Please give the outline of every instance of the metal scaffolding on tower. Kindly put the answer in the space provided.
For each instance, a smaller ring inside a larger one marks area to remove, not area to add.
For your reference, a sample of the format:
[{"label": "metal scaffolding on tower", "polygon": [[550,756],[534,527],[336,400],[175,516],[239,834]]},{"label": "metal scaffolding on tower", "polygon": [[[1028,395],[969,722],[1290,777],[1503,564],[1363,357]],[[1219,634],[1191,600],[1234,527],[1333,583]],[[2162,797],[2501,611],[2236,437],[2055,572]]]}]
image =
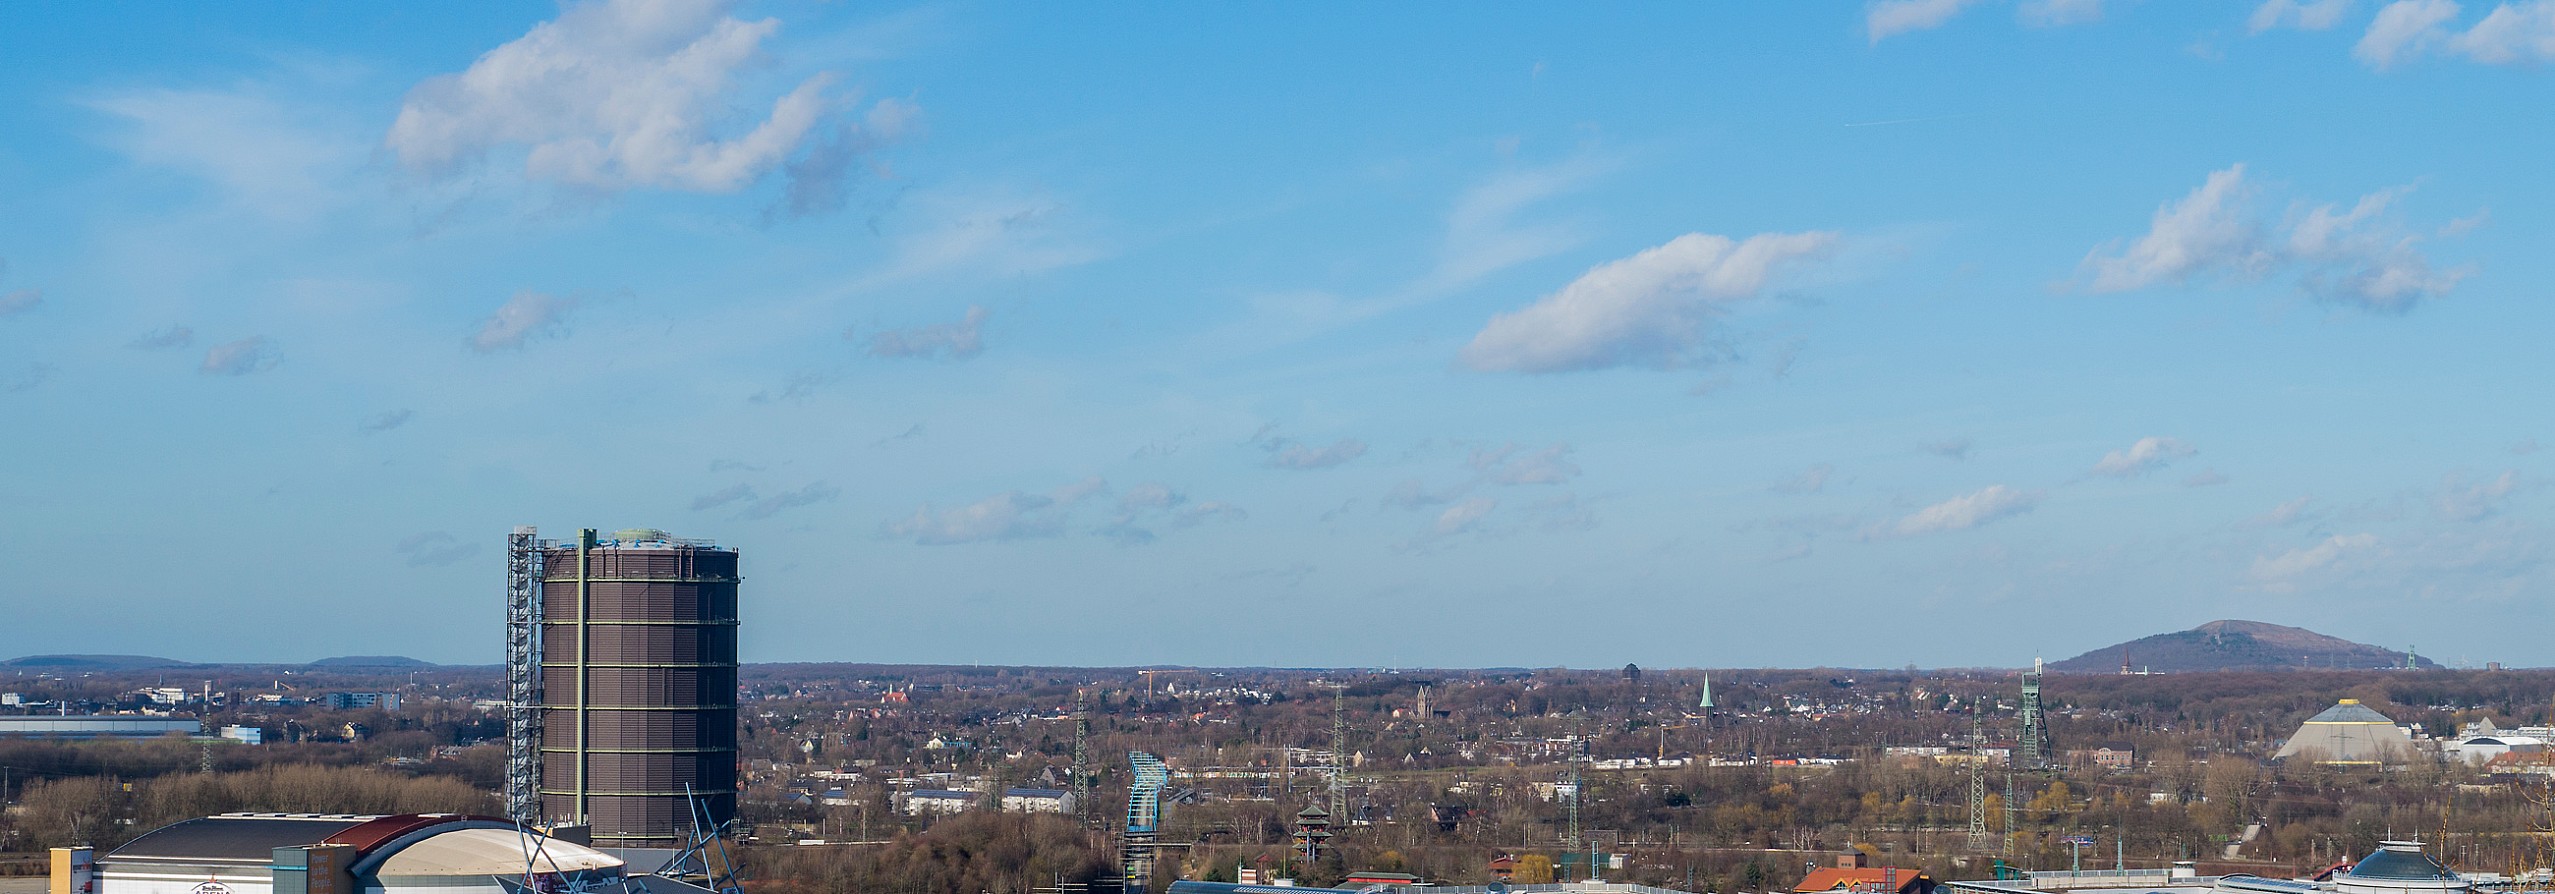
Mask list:
[{"label": "metal scaffolding on tower", "polygon": [[539,791],[541,719],[540,630],[541,614],[538,540],[534,526],[516,526],[508,537],[507,624],[508,649],[507,754],[505,799],[507,818],[521,826],[537,825],[541,820]]}]

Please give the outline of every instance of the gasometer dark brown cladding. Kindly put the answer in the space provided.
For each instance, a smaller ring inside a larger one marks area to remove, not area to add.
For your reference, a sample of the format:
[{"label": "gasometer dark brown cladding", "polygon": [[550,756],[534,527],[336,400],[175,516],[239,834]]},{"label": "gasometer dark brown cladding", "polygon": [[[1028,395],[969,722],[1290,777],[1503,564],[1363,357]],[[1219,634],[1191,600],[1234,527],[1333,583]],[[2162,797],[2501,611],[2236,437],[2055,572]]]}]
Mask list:
[{"label": "gasometer dark brown cladding", "polygon": [[738,553],[703,542],[676,539],[659,531],[625,531],[601,540],[589,529],[574,543],[543,549],[543,730],[541,788],[544,816],[553,823],[585,822],[597,846],[677,847],[693,834],[697,802],[703,831],[734,817],[736,792]]}]

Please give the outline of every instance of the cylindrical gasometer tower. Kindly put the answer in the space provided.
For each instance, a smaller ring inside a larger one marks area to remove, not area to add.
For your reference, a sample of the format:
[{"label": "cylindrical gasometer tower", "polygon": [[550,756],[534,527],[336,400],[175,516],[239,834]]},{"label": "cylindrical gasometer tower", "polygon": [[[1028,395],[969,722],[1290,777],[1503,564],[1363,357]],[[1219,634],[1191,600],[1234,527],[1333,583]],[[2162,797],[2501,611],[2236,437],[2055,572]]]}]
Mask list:
[{"label": "cylindrical gasometer tower", "polygon": [[540,790],[544,817],[555,823],[589,825],[597,847],[679,847],[693,835],[697,800],[703,832],[735,817],[738,731],[738,553],[706,541],[677,539],[658,530],[625,530],[601,540],[588,528],[573,545],[553,542],[542,545],[542,742]]}]

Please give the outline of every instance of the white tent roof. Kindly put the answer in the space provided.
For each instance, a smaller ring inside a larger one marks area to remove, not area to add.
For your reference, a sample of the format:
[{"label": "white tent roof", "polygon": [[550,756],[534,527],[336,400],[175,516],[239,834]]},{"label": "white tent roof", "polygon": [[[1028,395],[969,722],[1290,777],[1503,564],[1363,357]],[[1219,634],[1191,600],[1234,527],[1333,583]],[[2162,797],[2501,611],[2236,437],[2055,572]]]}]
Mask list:
[{"label": "white tent roof", "polygon": [[595,849],[555,839],[542,839],[512,829],[470,828],[438,833],[397,850],[375,870],[375,875],[399,877],[521,875],[527,867],[527,855],[538,848],[539,860],[534,870],[545,874],[621,868],[623,860]]}]

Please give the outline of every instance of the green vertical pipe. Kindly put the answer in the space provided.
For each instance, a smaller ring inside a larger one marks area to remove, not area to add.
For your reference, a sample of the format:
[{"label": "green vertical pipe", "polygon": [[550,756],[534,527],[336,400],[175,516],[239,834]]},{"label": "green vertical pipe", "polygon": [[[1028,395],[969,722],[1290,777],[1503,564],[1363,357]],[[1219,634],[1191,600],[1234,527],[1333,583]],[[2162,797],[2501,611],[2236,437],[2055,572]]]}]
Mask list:
[{"label": "green vertical pipe", "polygon": [[588,799],[589,785],[589,671],[591,664],[591,552],[596,545],[597,533],[596,529],[581,529],[578,542],[577,613],[577,722],[576,783],[574,805],[575,823],[586,825],[591,823]]}]

